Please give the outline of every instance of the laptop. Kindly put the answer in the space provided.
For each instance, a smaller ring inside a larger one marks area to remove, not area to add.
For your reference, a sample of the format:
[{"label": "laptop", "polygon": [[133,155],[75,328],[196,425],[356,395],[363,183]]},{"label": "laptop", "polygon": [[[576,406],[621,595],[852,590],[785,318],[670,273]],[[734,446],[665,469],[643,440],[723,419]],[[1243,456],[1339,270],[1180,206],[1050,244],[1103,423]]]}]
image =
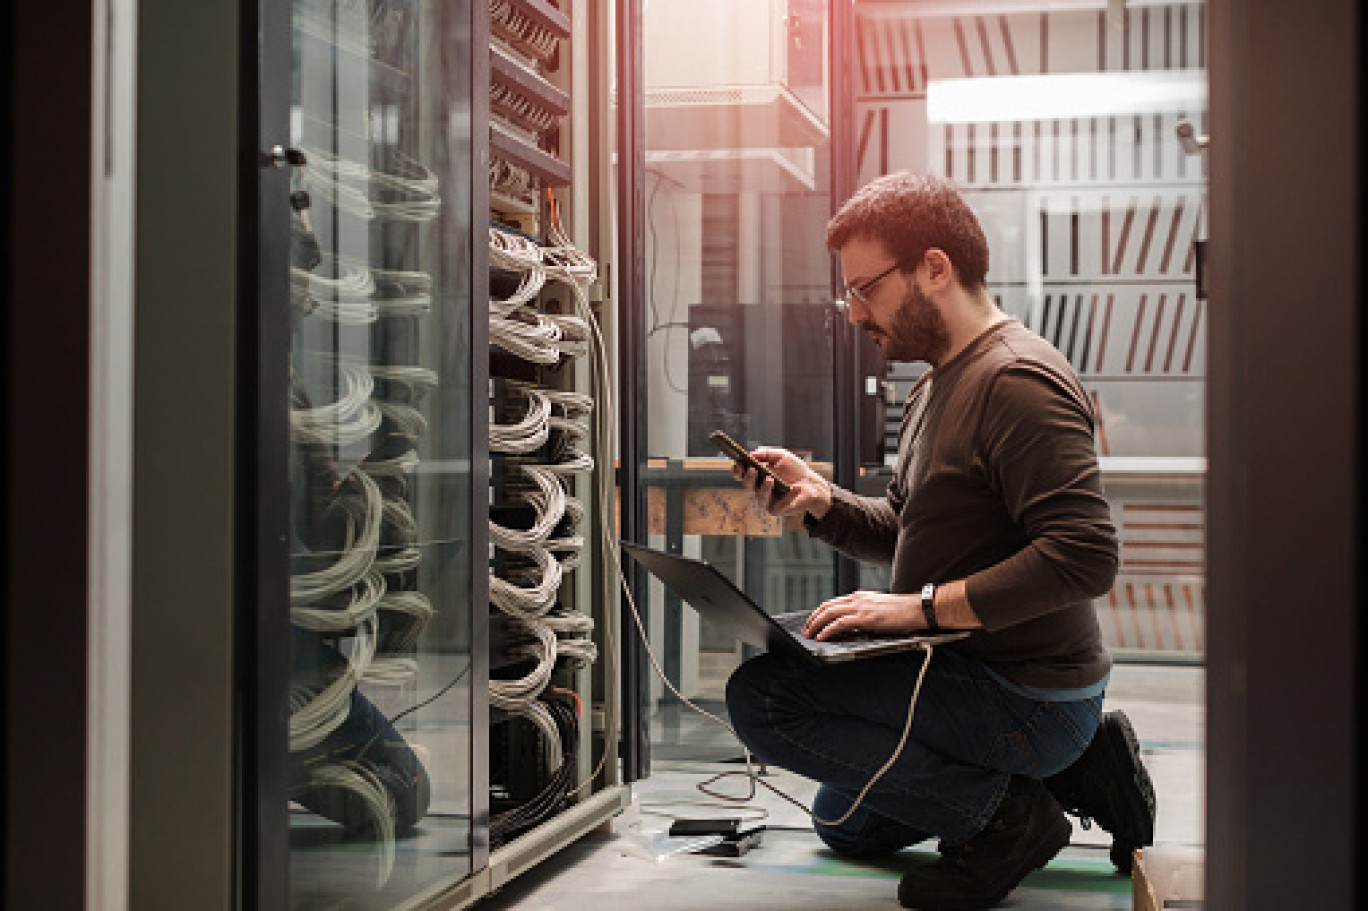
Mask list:
[{"label": "laptop", "polygon": [[818,641],[803,636],[801,631],[810,612],[802,611],[770,615],[733,584],[714,566],[705,561],[668,553],[643,545],[622,541],[623,549],[705,618],[729,632],[742,642],[819,663],[835,663],[937,645],[963,638],[969,631],[947,631],[895,637],[854,637],[831,641]]}]

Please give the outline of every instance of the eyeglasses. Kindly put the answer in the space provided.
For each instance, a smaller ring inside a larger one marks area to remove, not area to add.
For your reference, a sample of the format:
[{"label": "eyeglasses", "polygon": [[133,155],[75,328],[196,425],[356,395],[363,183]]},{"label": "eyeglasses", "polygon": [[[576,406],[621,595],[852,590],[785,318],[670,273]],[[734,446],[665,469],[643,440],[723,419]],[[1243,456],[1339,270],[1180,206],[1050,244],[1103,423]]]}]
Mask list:
[{"label": "eyeglasses", "polygon": [[856,285],[847,286],[844,291],[842,299],[848,307],[852,298],[859,300],[862,304],[869,305],[870,302],[868,296],[874,287],[884,278],[900,267],[900,263],[895,263],[877,275]]}]

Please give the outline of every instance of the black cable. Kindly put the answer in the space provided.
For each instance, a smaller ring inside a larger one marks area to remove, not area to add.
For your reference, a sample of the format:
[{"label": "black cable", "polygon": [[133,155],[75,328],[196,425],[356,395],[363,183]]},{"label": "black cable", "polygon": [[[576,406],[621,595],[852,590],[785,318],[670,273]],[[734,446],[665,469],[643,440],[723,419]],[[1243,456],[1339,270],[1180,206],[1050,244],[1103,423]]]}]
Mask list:
[{"label": "black cable", "polygon": [[554,814],[569,794],[578,750],[578,718],[573,708],[562,700],[543,700],[553,716],[562,741],[562,762],[540,792],[524,804],[499,814],[492,815],[490,821],[490,837],[492,846],[501,844],[515,835],[540,823]]},{"label": "black cable", "polygon": [[[471,664],[467,663],[465,667],[450,681],[430,697],[386,719],[387,725],[392,727],[395,722],[435,701],[449,691],[464,678],[471,668]],[[360,762],[370,748],[377,740],[384,729],[380,728],[357,754],[354,761]]]}]

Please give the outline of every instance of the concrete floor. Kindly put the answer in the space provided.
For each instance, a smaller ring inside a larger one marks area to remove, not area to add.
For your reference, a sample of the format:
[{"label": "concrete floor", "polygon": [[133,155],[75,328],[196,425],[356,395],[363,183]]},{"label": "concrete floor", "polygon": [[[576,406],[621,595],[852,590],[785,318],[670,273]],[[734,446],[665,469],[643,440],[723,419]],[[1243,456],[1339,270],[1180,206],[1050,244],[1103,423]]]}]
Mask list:
[{"label": "concrete floor", "polygon": [[[482,911],[517,908],[521,911],[723,909],[781,909],[897,908],[896,885],[902,871],[931,855],[931,847],[908,850],[885,865],[859,865],[837,858],[812,834],[804,812],[763,789],[745,813],[732,806],[710,807],[695,785],[715,773],[740,768],[727,754],[737,754],[726,731],[692,714],[675,718],[666,713],[655,720],[652,776],[634,785],[635,806],[607,831],[589,835],[480,903]],[[1204,750],[1203,672],[1200,668],[1121,665],[1115,669],[1105,708],[1126,710],[1136,729],[1158,794],[1157,845],[1203,846]],[[1076,827],[1071,845],[1043,870],[1032,874],[1001,907],[1019,909],[1130,909],[1131,880],[1116,874],[1106,854],[1111,840],[1103,831]],[[672,816],[725,814],[762,816],[767,829],[761,845],[739,859],[719,859],[684,853],[658,858],[671,844],[663,837]],[[816,786],[781,770],[770,770],[766,780],[807,804]],[[744,793],[745,781],[736,778],[726,793]]]}]

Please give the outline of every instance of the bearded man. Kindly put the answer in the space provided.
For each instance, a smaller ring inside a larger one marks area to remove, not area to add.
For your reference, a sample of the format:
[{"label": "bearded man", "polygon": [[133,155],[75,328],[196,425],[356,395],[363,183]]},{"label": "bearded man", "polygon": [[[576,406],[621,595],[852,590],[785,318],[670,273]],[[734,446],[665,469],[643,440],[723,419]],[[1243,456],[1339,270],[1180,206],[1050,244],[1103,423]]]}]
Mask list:
[{"label": "bearded man", "polygon": [[[978,219],[953,184],[904,172],[877,179],[849,199],[828,225],[827,246],[841,259],[849,320],[873,336],[886,359],[930,364],[905,403],[894,476],[884,496],[864,497],[836,487],[784,448],[762,447],[752,454],[791,489],[776,496],[773,482],[739,466],[733,471],[772,515],[802,515],[808,533],[854,558],[892,566],[889,591],[858,591],[826,601],[811,614],[803,633],[821,641],[844,635],[967,629],[969,636],[935,649],[816,667],[767,653],[742,664],[728,682],[727,701],[734,727],[756,756],[821,782],[813,809],[815,830],[832,850],[866,859],[939,838],[939,859],[906,872],[898,889],[903,906],[926,909],[990,908],[1068,844],[1072,830],[1063,807],[1098,820],[1115,836],[1117,865],[1127,868],[1131,849],[1153,839],[1154,794],[1126,716],[1101,710],[1112,667],[1091,600],[1109,591],[1118,569],[1118,542],[1101,483],[1090,400],[1068,360],[1046,341],[998,308],[986,291],[989,247]],[[920,679],[910,735],[902,738]]]}]

